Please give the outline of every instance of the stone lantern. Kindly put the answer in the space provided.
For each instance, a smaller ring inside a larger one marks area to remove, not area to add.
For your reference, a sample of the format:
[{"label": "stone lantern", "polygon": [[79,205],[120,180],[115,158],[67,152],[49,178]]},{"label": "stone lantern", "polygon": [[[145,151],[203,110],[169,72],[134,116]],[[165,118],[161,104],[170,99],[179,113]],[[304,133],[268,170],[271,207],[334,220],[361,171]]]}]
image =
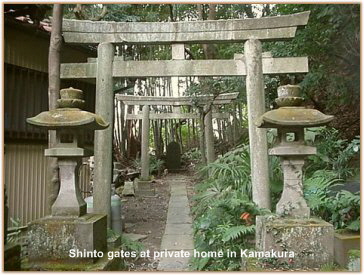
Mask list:
[{"label": "stone lantern", "polygon": [[52,206],[51,215],[30,223],[28,232],[29,240],[29,261],[41,263],[53,261],[61,262],[84,261],[93,261],[92,257],[80,259],[76,258],[72,259],[69,255],[71,249],[94,251],[92,250],[104,251],[106,247],[106,215],[86,214],[86,204],[79,191],[79,170],[83,157],[91,156],[93,151],[84,147],[84,136],[87,131],[106,129],[109,125],[98,115],[80,109],[84,106],[83,91],[73,88],[60,90],[61,99],[58,99],[58,108],[53,110],[43,112],[32,118],[28,118],[27,122],[33,125],[56,131],[56,146],[45,150],[45,155],[49,157],[57,157],[59,168],[60,188],[58,196]]},{"label": "stone lantern", "polygon": [[279,251],[279,262],[285,262],[293,267],[318,267],[324,264],[333,263],[333,247],[334,231],[332,225],[318,218],[310,217],[310,211],[303,194],[302,169],[305,157],[316,154],[316,148],[305,144],[304,135],[304,128],[324,125],[333,120],[333,116],[326,115],[317,110],[301,106],[304,100],[300,95],[300,87],[295,85],[286,85],[278,87],[278,97],[276,101],[279,108],[264,113],[256,122],[258,127],[267,128],[276,128],[278,135],[276,145],[268,151],[270,155],[280,156],[284,179],[284,183],[282,195],[276,207],[276,215],[266,216],[257,216],[256,223],[256,250],[261,251]]},{"label": "stone lantern", "polygon": [[310,214],[310,210],[303,196],[302,173],[302,168],[304,164],[304,157],[316,154],[316,148],[311,146],[305,145],[304,134],[304,128],[320,126],[324,125],[333,120],[333,116],[326,115],[315,109],[309,109],[301,106],[304,100],[300,95],[300,87],[296,85],[287,85],[278,87],[278,97],[275,101],[280,108],[264,113],[257,122],[257,127],[268,128],[277,128],[277,144],[273,148],[269,150],[269,155],[281,156],[281,162],[284,178],[284,184],[282,196],[276,207],[276,213],[282,216],[287,216],[303,218],[305,217],[309,218]]}]

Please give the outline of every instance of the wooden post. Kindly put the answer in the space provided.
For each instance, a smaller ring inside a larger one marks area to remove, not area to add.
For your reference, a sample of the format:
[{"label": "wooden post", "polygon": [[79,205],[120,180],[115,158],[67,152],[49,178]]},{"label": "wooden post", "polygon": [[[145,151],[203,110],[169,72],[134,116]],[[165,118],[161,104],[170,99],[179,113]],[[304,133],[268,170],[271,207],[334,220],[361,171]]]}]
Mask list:
[{"label": "wooden post", "polygon": [[111,221],[111,194],[112,172],[113,167],[112,160],[112,150],[114,115],[114,105],[113,82],[112,72],[114,52],[114,46],[110,43],[101,43],[98,47],[97,69],[96,88],[96,106],[95,110],[96,114],[101,115],[110,125],[107,129],[98,131],[95,132],[95,150],[94,187],[94,213],[105,214],[108,216],[108,227],[110,227]]},{"label": "wooden post", "polygon": [[267,145],[266,130],[262,128],[257,128],[255,124],[256,119],[265,112],[265,103],[264,84],[262,64],[262,50],[261,41],[254,39],[252,39],[245,42],[244,50],[246,65],[246,79],[247,101],[248,112],[249,134],[251,169],[253,201],[260,207],[262,207],[270,209],[270,195],[269,184],[268,161]]},{"label": "wooden post", "polygon": [[210,108],[210,109],[206,114],[204,118],[205,132],[206,153],[206,156],[207,164],[211,163],[215,161],[214,142],[213,126],[212,121],[212,108]]},{"label": "wooden post", "polygon": [[141,141],[142,139],[141,150],[141,180],[144,181],[148,181],[149,179],[149,127],[150,123],[149,116],[150,110],[148,105],[144,105],[142,111],[143,115],[142,124],[142,136]]}]

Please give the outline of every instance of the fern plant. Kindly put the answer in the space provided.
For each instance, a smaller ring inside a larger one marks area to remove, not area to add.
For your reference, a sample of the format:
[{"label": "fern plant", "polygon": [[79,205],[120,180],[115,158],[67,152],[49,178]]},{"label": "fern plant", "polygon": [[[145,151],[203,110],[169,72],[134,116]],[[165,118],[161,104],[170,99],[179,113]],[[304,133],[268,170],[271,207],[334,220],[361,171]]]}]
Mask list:
[{"label": "fern plant", "polygon": [[354,193],[344,190],[342,190],[334,196],[331,188],[336,185],[343,185],[343,181],[339,177],[336,172],[328,170],[318,170],[311,176],[306,176],[304,179],[304,192],[306,200],[314,215],[318,216],[334,225],[335,229],[347,229],[353,231],[360,231],[360,192]]},{"label": "fern plant", "polygon": [[[250,167],[249,149],[247,145],[242,145],[224,155],[201,170],[205,171],[209,170],[210,176],[196,186],[197,195],[194,198],[195,204],[192,210],[195,216],[194,223],[195,247],[198,251],[224,251],[224,257],[218,258],[195,258],[192,262],[192,269],[197,270],[239,270],[241,261],[240,254],[240,249],[251,247],[254,236],[255,228],[254,222],[256,215],[260,215],[268,212],[267,210],[258,208],[251,200],[251,190]],[[238,257],[233,257],[226,255],[227,251],[236,253]]]}]

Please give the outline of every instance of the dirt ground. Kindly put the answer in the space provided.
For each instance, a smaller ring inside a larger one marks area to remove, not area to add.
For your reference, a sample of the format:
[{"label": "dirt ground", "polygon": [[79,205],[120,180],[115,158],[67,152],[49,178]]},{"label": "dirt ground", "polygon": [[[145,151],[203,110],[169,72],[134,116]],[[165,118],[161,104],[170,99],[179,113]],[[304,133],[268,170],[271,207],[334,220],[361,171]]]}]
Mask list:
[{"label": "dirt ground", "polygon": [[[168,206],[170,194],[170,188],[168,182],[167,182],[164,177],[153,180],[152,185],[155,189],[156,197],[138,197],[130,196],[121,198],[126,201],[123,202],[123,212],[125,228],[124,232],[128,233],[140,234],[148,236],[140,241],[144,246],[144,250],[149,250],[152,256],[154,251],[159,251],[161,246],[161,240],[164,233],[167,216]],[[128,268],[131,271],[156,271],[158,265],[158,261],[154,261],[153,258],[142,258],[135,260],[131,260],[127,262]],[[191,205],[191,197],[194,193],[194,183],[189,183],[187,186],[188,197]],[[182,174],[191,175],[194,173],[187,171]]]},{"label": "dirt ground", "polygon": [[[157,179],[152,182],[152,186],[155,188],[156,197],[136,197],[132,196],[124,197],[125,202],[123,202],[123,212],[125,228],[125,233],[132,233],[146,235],[147,237],[139,241],[144,245],[144,250],[150,250],[152,256],[154,251],[160,250],[161,243],[161,239],[164,233],[167,215],[169,198],[170,195],[168,183],[163,179]],[[154,262],[152,258],[141,258],[135,261],[132,260],[127,263],[130,271],[151,271],[156,270],[159,262]]]}]

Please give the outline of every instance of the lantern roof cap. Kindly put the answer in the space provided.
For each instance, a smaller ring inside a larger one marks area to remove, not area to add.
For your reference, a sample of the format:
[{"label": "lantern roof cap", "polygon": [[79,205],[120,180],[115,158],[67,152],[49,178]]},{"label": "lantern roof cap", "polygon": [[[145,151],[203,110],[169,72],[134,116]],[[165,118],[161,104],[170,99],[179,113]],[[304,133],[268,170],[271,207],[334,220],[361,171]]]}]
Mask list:
[{"label": "lantern roof cap", "polygon": [[307,108],[300,106],[303,102],[303,98],[299,96],[301,88],[297,85],[286,85],[278,87],[278,99],[277,97],[276,102],[280,108],[269,111],[265,113],[256,120],[256,125],[261,128],[269,128],[292,127],[313,127],[325,125],[334,119],[334,116],[330,115],[326,115],[319,111],[315,109]]},{"label": "lantern roof cap", "polygon": [[313,109],[308,109],[304,107],[281,107],[278,109],[272,110],[265,113],[257,120],[256,125],[263,128],[275,128],[284,126],[305,127],[312,127],[321,126],[326,124],[333,120],[334,116],[330,115],[326,115],[317,110]]},{"label": "lantern roof cap", "polygon": [[78,129],[99,130],[107,128],[109,125],[102,117],[96,114],[89,112],[81,110],[79,107],[83,106],[84,102],[82,98],[83,91],[71,88],[63,89],[60,92],[62,98],[57,101],[59,108],[43,112],[31,118],[27,118],[27,122],[35,126],[46,127],[51,130],[57,130],[66,128],[71,129]]}]

